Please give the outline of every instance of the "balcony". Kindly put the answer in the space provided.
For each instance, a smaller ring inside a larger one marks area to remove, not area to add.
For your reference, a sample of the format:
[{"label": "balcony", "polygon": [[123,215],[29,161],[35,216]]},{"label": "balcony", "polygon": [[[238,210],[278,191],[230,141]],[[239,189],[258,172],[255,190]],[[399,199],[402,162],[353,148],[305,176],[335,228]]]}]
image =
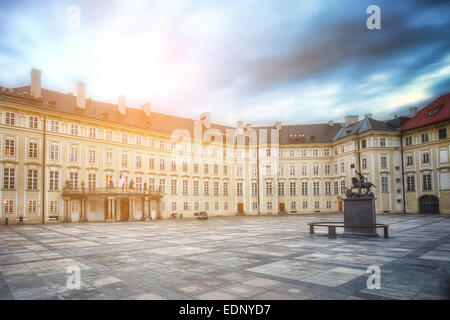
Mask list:
[{"label": "balcony", "polygon": [[81,187],[73,187],[67,180],[62,191],[62,196],[71,196],[78,197],[90,195],[91,196],[127,196],[125,197],[134,196],[146,196],[152,199],[158,200],[162,198],[162,194],[160,190],[156,191],[150,191],[145,184],[143,188],[137,188],[130,184],[129,186],[117,187],[112,186],[99,188],[98,187],[94,188],[85,187],[84,182],[81,182]]}]

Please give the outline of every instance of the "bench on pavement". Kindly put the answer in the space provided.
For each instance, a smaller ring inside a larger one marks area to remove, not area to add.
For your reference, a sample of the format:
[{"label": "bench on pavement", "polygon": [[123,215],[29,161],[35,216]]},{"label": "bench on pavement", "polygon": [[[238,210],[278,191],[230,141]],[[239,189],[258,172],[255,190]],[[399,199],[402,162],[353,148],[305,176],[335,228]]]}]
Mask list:
[{"label": "bench on pavement", "polygon": [[16,220],[16,224],[23,224],[24,222],[28,222],[28,218],[26,217],[17,217]]},{"label": "bench on pavement", "polygon": [[[343,222],[311,222],[313,223],[308,223],[308,224],[310,228],[310,235],[314,235],[315,233],[314,227],[327,227],[328,229],[328,237],[332,238],[336,237],[336,228],[344,228],[346,227]],[[389,225],[385,224],[377,224],[373,227],[369,227],[353,226],[351,227],[347,226],[347,228],[383,228],[384,232],[384,238],[388,238],[389,237],[388,233],[388,229]]]}]

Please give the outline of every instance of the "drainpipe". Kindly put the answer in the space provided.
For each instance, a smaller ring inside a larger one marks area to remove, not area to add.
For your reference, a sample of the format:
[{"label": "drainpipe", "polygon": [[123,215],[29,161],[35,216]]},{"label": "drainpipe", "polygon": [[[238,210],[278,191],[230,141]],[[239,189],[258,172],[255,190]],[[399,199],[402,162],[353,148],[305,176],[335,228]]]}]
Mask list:
[{"label": "drainpipe", "polygon": [[402,183],[402,188],[403,206],[403,214],[406,214],[406,199],[405,190],[404,171],[404,159],[403,140],[403,133],[402,130],[400,136],[401,154],[401,165]]},{"label": "drainpipe", "polygon": [[42,220],[42,224],[45,224],[45,210],[46,206],[45,197],[46,183],[45,185],[46,169],[46,116],[44,113],[43,130],[43,137],[42,158],[42,187],[41,185],[42,191],[42,202],[41,206]]}]

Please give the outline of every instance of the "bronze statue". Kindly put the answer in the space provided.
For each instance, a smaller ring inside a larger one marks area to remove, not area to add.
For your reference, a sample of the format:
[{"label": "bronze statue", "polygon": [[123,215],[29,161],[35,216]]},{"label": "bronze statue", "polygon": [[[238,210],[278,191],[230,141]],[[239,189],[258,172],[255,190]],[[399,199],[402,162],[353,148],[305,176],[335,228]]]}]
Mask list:
[{"label": "bronze statue", "polygon": [[[367,178],[363,176],[360,172],[357,171],[353,163],[350,168],[355,168],[355,171],[359,178],[359,179],[355,177],[352,178],[352,186],[350,189],[346,188],[346,197],[349,198],[374,198],[374,194],[371,190],[372,187],[376,187],[374,184],[367,180]],[[357,189],[360,191],[358,192],[353,192],[353,189]],[[366,190],[364,191],[366,192],[362,193],[362,189]]]}]

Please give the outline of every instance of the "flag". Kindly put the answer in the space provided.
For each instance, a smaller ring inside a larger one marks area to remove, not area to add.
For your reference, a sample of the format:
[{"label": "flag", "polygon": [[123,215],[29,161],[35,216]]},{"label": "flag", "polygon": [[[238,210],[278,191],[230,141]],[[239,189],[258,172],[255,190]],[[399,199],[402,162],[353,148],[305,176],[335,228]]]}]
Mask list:
[{"label": "flag", "polygon": [[125,182],[125,176],[122,171],[119,178],[119,186],[122,187],[124,186]]}]

